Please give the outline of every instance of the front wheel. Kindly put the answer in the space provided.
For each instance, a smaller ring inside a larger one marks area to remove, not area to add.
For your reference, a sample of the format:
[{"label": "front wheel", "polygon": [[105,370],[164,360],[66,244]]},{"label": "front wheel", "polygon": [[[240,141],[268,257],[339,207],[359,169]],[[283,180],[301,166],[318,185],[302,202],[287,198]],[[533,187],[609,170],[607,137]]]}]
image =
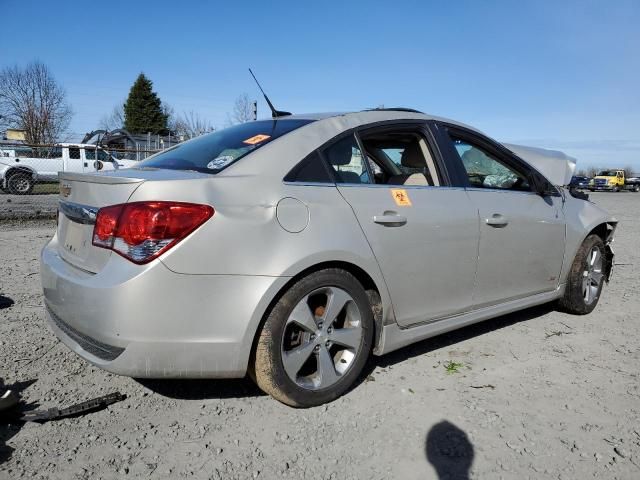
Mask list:
[{"label": "front wheel", "polygon": [[596,235],[589,235],[578,250],[570,270],[564,296],[559,302],[561,308],[569,313],[581,315],[590,313],[596,306],[600,297],[605,279],[605,245],[601,238]]},{"label": "front wheel", "polygon": [[31,193],[34,187],[34,182],[32,177],[30,173],[22,172],[18,172],[20,173],[15,173],[10,176],[7,182],[7,188],[9,193],[17,195],[27,195]]},{"label": "front wheel", "polygon": [[359,376],[368,358],[372,344],[374,326],[373,313],[364,289],[354,276],[342,269],[326,269],[311,274],[292,285],[279,300],[269,314],[262,328],[256,345],[253,375],[258,386],[264,391],[283,403],[296,407],[311,407],[332,401],[346,392]]}]

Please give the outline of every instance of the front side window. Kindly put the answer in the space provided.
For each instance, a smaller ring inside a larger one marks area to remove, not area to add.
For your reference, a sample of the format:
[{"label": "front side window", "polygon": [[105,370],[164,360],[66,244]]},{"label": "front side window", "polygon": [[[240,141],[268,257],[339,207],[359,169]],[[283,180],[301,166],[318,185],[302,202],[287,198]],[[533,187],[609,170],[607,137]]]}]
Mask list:
[{"label": "front side window", "polygon": [[325,157],[328,163],[335,173],[336,183],[348,183],[353,184],[370,183],[369,173],[363,156],[354,135],[350,135],[331,145],[324,150]]},{"label": "front side window", "polygon": [[362,144],[372,165],[371,169],[374,173],[374,183],[379,184],[418,186],[440,186],[440,181],[435,163],[428,146],[423,136],[413,131],[395,130],[385,129],[381,131],[368,132],[361,134]]},{"label": "front side window", "polygon": [[460,158],[467,175],[469,183],[472,187],[479,188],[500,189],[509,190],[530,191],[531,189],[526,177],[495,157],[484,149],[465,140],[460,138],[452,137],[456,152]]},{"label": "front side window", "polygon": [[192,140],[179,144],[140,162],[139,167],[145,167],[179,170],[191,170],[206,173],[215,174],[251,152],[284,135],[311,122],[313,120],[291,119],[284,119],[264,120],[244,123],[198,137]]}]

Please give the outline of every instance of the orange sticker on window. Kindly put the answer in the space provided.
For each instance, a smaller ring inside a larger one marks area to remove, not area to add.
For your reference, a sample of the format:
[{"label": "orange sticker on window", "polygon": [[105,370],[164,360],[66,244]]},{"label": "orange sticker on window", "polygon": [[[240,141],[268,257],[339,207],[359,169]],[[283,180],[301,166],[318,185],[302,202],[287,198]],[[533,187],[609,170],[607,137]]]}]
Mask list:
[{"label": "orange sticker on window", "polygon": [[251,145],[254,145],[262,142],[272,137],[269,136],[271,135],[259,134],[243,141],[243,143]]},{"label": "orange sticker on window", "polygon": [[406,190],[402,189],[391,189],[391,193],[393,198],[395,202],[398,206],[413,206]]}]

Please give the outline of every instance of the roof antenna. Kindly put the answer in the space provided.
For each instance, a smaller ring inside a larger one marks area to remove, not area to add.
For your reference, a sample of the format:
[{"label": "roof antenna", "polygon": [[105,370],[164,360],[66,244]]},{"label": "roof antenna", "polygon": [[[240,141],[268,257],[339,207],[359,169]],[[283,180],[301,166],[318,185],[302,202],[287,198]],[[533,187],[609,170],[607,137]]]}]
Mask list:
[{"label": "roof antenna", "polygon": [[262,93],[272,113],[272,118],[277,118],[291,115],[291,113],[289,112],[276,110],[273,105],[264,91],[250,68],[249,67],[249,71]]}]

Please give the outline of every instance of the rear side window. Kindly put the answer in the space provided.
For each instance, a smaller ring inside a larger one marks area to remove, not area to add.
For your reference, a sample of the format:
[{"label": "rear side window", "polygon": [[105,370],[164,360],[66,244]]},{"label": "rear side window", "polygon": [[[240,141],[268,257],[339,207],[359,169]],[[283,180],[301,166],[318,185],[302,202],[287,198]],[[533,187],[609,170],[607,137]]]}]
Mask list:
[{"label": "rear side window", "polygon": [[140,162],[139,166],[165,169],[182,170],[191,170],[206,173],[215,174],[251,152],[286,134],[311,122],[313,120],[287,119],[275,119],[250,122],[241,124],[209,134],[201,136],[187,142],[179,144],[144,161]]},{"label": "rear side window", "polygon": [[333,183],[319,153],[316,151],[311,154],[290,171],[284,179],[284,181],[291,182],[314,183]]},{"label": "rear side window", "polygon": [[337,183],[347,183],[351,184],[370,183],[369,173],[362,153],[354,136],[350,135],[330,145],[324,150],[324,154],[330,167],[334,170]]},{"label": "rear side window", "polygon": [[76,147],[69,147],[68,151],[69,153],[69,158],[72,159],[80,159],[80,148]]}]

